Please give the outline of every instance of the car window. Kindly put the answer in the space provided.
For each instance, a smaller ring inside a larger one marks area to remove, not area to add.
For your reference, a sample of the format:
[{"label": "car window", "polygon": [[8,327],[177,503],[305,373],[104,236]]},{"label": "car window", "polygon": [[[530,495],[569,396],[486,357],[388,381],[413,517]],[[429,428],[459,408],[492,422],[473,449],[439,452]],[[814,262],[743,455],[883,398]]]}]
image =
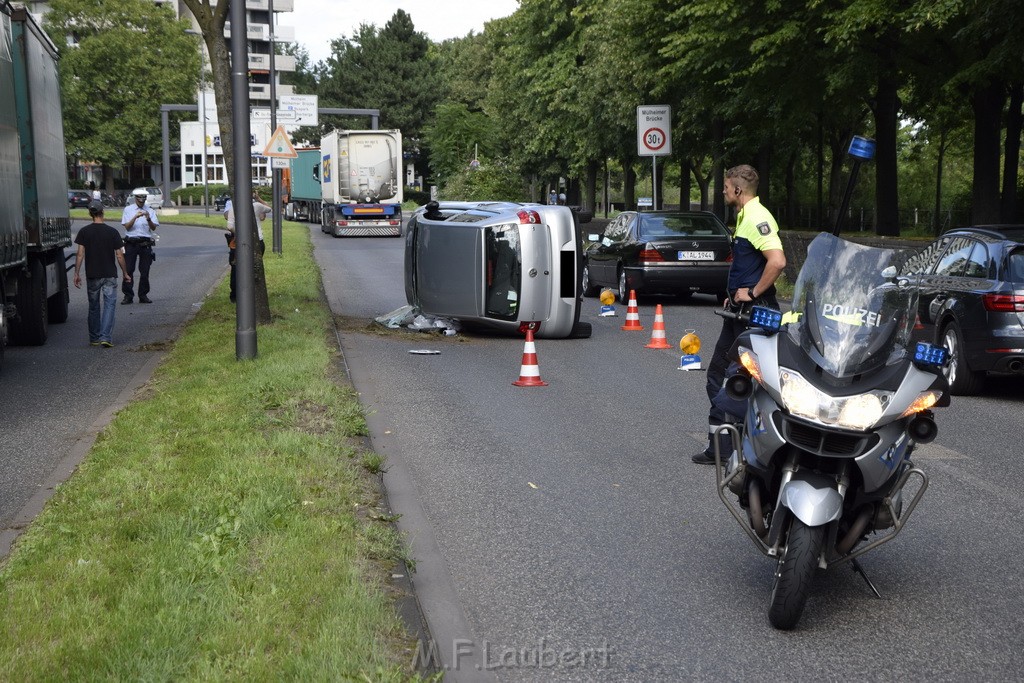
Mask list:
[{"label": "car window", "polygon": [[1019,285],[1024,283],[1024,250],[1018,250],[1011,253],[1008,258],[1008,268],[1006,280]]},{"label": "car window", "polygon": [[626,220],[627,216],[622,214],[615,218],[606,231],[605,236],[612,241],[620,241],[625,238],[626,230]]},{"label": "car window", "polygon": [[497,319],[513,321],[517,319],[521,281],[521,257],[518,226],[514,224],[485,229],[485,244],[487,263],[486,270],[485,315]]},{"label": "car window", "polygon": [[648,215],[641,218],[640,231],[640,237],[690,237],[727,236],[724,226],[707,216],[678,215]]},{"label": "car window", "polygon": [[974,246],[968,258],[963,275],[966,277],[979,278],[990,278],[990,262],[986,245],[979,241],[975,241]]},{"label": "car window", "polygon": [[901,274],[925,274],[930,273],[939,257],[945,250],[946,244],[947,246],[951,238],[945,237],[932,243],[918,252],[909,255],[901,270]]},{"label": "car window", "polygon": [[937,275],[949,276],[954,277],[962,275],[971,253],[974,247],[975,241],[966,237],[956,237],[950,243],[949,247],[940,259],[935,271]]}]

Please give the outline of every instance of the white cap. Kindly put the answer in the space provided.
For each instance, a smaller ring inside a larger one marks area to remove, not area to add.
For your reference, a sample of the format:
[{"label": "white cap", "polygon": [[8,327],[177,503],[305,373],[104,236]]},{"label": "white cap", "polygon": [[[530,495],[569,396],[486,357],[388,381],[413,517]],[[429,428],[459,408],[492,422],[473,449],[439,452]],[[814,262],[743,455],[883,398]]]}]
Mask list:
[{"label": "white cap", "polygon": [[144,189],[141,188],[134,190],[132,194],[135,196],[142,196],[144,197],[148,196],[148,192]]}]

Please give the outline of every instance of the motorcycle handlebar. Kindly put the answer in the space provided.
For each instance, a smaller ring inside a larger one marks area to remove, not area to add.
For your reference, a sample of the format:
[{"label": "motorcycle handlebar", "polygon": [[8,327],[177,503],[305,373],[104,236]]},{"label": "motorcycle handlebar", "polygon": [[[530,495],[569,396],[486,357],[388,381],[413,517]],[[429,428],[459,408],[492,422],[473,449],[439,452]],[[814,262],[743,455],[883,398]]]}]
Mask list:
[{"label": "motorcycle handlebar", "polygon": [[749,323],[750,317],[749,312],[745,313],[742,309],[737,310],[723,309],[715,309],[714,313],[722,317],[737,320],[745,323]]}]

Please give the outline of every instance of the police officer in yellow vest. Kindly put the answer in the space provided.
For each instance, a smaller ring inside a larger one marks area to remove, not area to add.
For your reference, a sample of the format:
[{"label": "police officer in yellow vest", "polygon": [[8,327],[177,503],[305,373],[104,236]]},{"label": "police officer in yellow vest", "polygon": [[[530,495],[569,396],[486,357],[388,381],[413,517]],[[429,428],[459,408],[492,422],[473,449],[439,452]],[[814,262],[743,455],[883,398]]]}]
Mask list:
[{"label": "police officer in yellow vest", "polygon": [[[757,171],[750,165],[738,165],[725,172],[724,191],[726,204],[738,210],[737,221],[733,242],[733,258],[728,281],[729,305],[735,310],[748,309],[752,303],[779,309],[774,282],[784,269],[786,263],[777,223],[769,211],[760,203],[757,193],[759,178]],[[692,456],[693,463],[710,464],[715,463],[712,438],[715,430],[721,424],[735,420],[717,405],[715,399],[723,385],[728,365],[727,353],[740,333],[745,329],[744,323],[724,317],[721,332],[708,368],[706,389],[710,401],[708,446],[702,452]],[[732,451],[731,438],[720,436],[719,443],[724,461]]]}]

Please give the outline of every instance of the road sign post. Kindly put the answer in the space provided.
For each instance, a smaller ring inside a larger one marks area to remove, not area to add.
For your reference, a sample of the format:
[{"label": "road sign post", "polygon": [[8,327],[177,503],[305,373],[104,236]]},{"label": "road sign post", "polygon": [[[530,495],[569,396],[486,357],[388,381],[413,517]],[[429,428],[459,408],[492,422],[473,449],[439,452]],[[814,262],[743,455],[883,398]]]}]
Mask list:
[{"label": "road sign post", "polygon": [[637,134],[638,156],[652,156],[653,209],[658,209],[656,160],[657,156],[666,156],[671,154],[671,107],[667,105],[639,105],[637,109]]}]

